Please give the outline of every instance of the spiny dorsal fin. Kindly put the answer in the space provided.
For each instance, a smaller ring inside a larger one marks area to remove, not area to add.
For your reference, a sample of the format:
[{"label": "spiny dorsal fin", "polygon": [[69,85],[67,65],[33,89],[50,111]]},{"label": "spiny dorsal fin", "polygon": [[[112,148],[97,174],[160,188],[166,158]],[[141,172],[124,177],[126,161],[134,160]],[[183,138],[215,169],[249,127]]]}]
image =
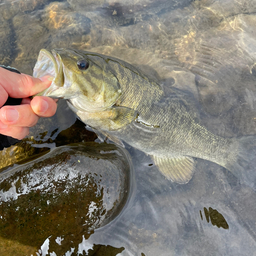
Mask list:
[{"label": "spiny dorsal fin", "polygon": [[155,156],[151,156],[159,170],[166,178],[172,181],[177,183],[182,184],[188,183],[191,178],[192,178],[194,171],[194,162],[193,158],[184,156],[174,157],[172,158]]}]

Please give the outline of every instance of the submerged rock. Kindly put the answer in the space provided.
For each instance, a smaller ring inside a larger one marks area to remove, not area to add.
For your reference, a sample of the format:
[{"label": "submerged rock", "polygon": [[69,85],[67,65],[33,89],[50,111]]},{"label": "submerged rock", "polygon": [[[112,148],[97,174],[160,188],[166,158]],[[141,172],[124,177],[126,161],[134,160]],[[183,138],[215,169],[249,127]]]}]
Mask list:
[{"label": "submerged rock", "polygon": [[[131,168],[128,157],[123,149],[118,148],[112,144],[81,143],[56,148],[40,158],[14,168],[1,174],[0,181],[0,237],[10,239],[31,246],[39,248],[42,243],[48,238],[52,241],[54,253],[63,253],[71,247],[77,247],[82,237],[88,238],[96,229],[104,226],[119,216],[127,202],[131,188]],[[58,239],[62,242],[57,243]]]}]

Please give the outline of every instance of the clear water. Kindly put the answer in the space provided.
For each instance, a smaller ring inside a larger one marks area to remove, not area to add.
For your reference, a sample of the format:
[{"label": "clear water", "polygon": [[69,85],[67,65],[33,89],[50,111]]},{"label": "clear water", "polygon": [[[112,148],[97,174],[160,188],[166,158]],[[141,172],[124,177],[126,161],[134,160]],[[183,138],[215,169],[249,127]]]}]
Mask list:
[{"label": "clear water", "polygon": [[[10,65],[25,73],[31,74],[40,48],[50,49],[60,47],[89,50],[118,57],[140,67],[148,74],[157,78],[165,87],[172,86],[191,91],[201,106],[200,120],[210,131],[225,137],[256,135],[255,119],[256,79],[255,61],[256,38],[255,21],[256,1],[221,0],[217,1],[205,0],[199,1],[179,0],[97,1],[72,0],[57,2],[41,0],[32,0],[8,1],[0,1],[0,52],[1,64]],[[126,148],[130,153],[134,170],[133,192],[130,200],[121,215],[107,225],[95,230],[92,235],[84,234],[78,227],[72,234],[74,238],[67,241],[64,233],[56,235],[56,223],[46,221],[41,228],[52,230],[52,234],[42,237],[40,244],[36,246],[15,235],[15,228],[11,233],[1,231],[0,248],[1,255],[145,255],[254,255],[256,250],[256,197],[255,190],[250,186],[244,185],[229,171],[213,163],[197,159],[196,172],[191,181],[185,185],[179,185],[166,180],[152,163],[151,159],[143,153],[125,144]],[[18,146],[2,152],[1,168],[25,159],[30,155],[41,154],[54,147],[80,141],[94,141],[97,136],[80,125],[64,103],[60,102],[57,114],[52,118],[40,120],[39,124],[31,130],[31,134]],[[29,237],[39,237],[43,230],[38,229],[38,234],[26,232]],[[10,168],[4,172],[11,172]],[[252,174],[252,183],[255,178]],[[15,216],[19,222],[19,216]]]}]

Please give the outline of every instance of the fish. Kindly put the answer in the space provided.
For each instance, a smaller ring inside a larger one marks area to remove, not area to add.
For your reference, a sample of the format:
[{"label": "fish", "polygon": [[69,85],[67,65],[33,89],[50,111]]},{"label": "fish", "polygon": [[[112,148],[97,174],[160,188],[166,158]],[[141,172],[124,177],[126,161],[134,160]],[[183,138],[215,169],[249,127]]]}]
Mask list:
[{"label": "fish", "polygon": [[240,179],[242,183],[247,183],[254,187],[255,183],[253,176],[255,172],[253,163],[256,153],[255,147],[256,143],[255,136],[246,136],[238,138],[227,138],[219,136],[213,133],[200,123],[200,119],[197,109],[197,103],[192,93],[170,86],[167,94],[160,82],[145,74],[138,68],[120,59],[92,52],[70,49],[55,49],[51,51],[41,49],[33,73],[34,78],[50,74],[53,78],[51,86],[39,94],[50,97],[66,99],[69,106],[76,114],[79,119],[97,131],[109,137],[113,142],[120,143],[124,142],[150,156],[159,170],[167,179],[180,184],[187,184],[191,179],[195,171],[196,159],[198,158],[213,162],[229,170]]}]

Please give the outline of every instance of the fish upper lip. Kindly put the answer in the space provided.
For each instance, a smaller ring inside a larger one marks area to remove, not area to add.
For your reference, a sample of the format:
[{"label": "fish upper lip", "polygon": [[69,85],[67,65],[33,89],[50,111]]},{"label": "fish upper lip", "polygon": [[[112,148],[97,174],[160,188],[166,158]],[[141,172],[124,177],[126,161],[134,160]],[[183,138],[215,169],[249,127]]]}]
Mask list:
[{"label": "fish upper lip", "polygon": [[56,85],[60,87],[63,86],[64,86],[65,82],[65,76],[63,70],[64,72],[63,63],[61,60],[61,59],[60,55],[55,51],[57,50],[52,50],[52,54],[54,58],[55,62],[54,64],[56,65],[56,71],[55,78],[59,76],[61,74],[62,74],[62,78],[63,84],[61,85],[57,85],[59,84],[55,82]]},{"label": "fish upper lip", "polygon": [[[52,50],[52,54],[54,58],[55,62],[54,64],[55,64],[57,68],[56,69],[57,72],[59,72],[60,66],[63,66],[61,65],[60,65],[60,61],[58,57],[59,56],[57,52],[54,50]],[[59,74],[55,74],[55,78],[57,75]],[[62,68],[63,70],[63,67]]]},{"label": "fish upper lip", "polygon": [[[56,72],[55,73],[54,85],[52,88],[51,93],[55,92],[53,91],[57,91],[61,90],[63,94],[63,96],[61,97],[55,97],[57,98],[72,99],[77,97],[79,95],[75,95],[77,94],[67,96],[64,91],[66,90],[68,93],[69,89],[68,80],[64,72],[65,68],[64,64],[60,55],[57,51],[53,49],[51,52],[53,58],[52,58],[54,62]],[[60,50],[61,52],[61,49]]]}]

